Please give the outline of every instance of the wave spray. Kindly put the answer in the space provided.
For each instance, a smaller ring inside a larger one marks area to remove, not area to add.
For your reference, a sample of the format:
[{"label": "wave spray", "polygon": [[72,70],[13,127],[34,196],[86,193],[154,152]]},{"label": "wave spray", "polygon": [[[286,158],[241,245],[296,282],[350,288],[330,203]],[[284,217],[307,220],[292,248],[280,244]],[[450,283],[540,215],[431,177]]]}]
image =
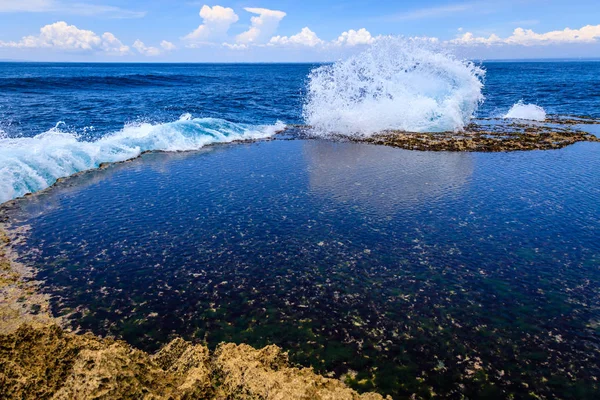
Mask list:
[{"label": "wave spray", "polygon": [[337,134],[366,136],[386,130],[397,130],[413,132],[461,131],[473,115],[484,98],[481,92],[485,71],[471,62],[459,60],[449,52],[425,40],[387,37],[380,40],[361,53],[339,62],[314,69],[309,75],[307,93],[303,111],[304,120],[320,135]]},{"label": "wave spray", "polygon": [[0,203],[25,194],[41,190],[55,183],[58,178],[70,176],[78,172],[96,168],[102,163],[123,161],[135,158],[145,151],[183,151],[196,150],[213,143],[225,143],[234,141],[267,138],[285,127],[281,122],[274,125],[258,126],[234,123],[226,120],[213,118],[200,118],[194,119],[188,114],[184,114],[178,121],[160,124],[151,124],[127,125],[122,130],[93,141],[82,141],[74,134],[61,131],[61,122],[55,128],[31,138],[6,138],[0,132]]}]

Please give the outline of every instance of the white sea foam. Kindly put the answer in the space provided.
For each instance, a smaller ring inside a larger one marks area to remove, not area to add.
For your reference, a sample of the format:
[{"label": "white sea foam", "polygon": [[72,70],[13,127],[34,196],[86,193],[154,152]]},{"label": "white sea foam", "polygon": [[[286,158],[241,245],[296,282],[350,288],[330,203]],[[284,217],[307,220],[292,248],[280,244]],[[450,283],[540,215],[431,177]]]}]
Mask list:
[{"label": "white sea foam", "polygon": [[541,107],[537,105],[533,104],[525,104],[522,100],[515,104],[514,104],[507,114],[504,115],[503,118],[508,119],[518,119],[538,121],[544,121],[546,118],[546,114],[545,110]]},{"label": "white sea foam", "polygon": [[472,63],[455,58],[452,54],[425,41],[389,37],[381,40],[363,52],[346,60],[317,68],[309,74],[307,95],[303,110],[304,120],[320,134],[337,133],[349,135],[368,135],[390,129],[419,132],[428,131],[461,131],[469,121],[483,99],[482,91],[484,71]]},{"label": "white sea foam", "polygon": [[176,122],[153,125],[147,123],[125,126],[122,130],[92,142],[79,140],[74,134],[61,131],[61,123],[48,131],[31,138],[10,138],[0,136],[0,203],[51,186],[58,178],[68,176],[84,170],[96,168],[102,163],[123,161],[137,157],[144,151],[182,151],[195,150],[212,143],[224,143],[236,140],[268,138],[285,126],[281,123],[267,126],[254,126],[234,123],[220,119],[210,118],[192,119],[190,115],[184,115]]}]

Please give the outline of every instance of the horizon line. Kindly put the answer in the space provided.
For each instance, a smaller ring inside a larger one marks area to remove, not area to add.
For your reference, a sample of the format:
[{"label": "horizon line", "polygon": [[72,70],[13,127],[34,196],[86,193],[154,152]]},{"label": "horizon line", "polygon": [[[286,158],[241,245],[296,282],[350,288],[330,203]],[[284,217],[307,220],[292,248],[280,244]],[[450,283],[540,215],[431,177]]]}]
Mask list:
[{"label": "horizon line", "polygon": [[[335,60],[327,61],[54,61],[30,60],[0,59],[0,63],[35,63],[40,64],[44,63],[51,64],[204,64],[208,65],[225,64],[237,65],[244,64],[253,64],[257,65],[264,64],[323,64],[336,62]],[[553,58],[546,57],[544,58],[475,58],[465,60],[480,62],[556,62],[600,61],[600,57],[575,57]]]}]

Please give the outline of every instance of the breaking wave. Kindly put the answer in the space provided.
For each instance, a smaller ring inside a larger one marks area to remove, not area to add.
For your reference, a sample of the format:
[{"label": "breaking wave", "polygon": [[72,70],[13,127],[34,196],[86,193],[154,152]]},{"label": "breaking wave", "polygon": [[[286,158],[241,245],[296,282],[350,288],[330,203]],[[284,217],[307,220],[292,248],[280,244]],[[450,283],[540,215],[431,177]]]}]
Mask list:
[{"label": "breaking wave", "polygon": [[361,53],[346,60],[314,69],[309,75],[306,101],[303,110],[304,120],[320,134],[337,133],[349,135],[368,135],[386,130],[398,130],[418,132],[431,131],[460,131],[468,123],[484,98],[482,94],[484,71],[471,62],[459,60],[449,52],[423,40],[413,40],[389,37],[381,40]]},{"label": "breaking wave", "polygon": [[9,138],[0,132],[0,203],[23,195],[41,190],[55,183],[58,178],[69,176],[82,171],[97,168],[101,163],[123,161],[134,158],[146,151],[186,151],[199,149],[209,144],[231,142],[237,140],[260,139],[272,136],[276,131],[284,128],[283,124],[260,126],[237,124],[223,119],[209,118],[192,119],[187,113],[175,122],[154,125],[147,123],[125,126],[122,130],[94,141],[82,141],[74,134],[61,131],[62,123],[46,132],[30,138]]},{"label": "breaking wave", "polygon": [[541,107],[534,104],[524,104],[523,101],[519,101],[518,103],[514,104],[507,114],[504,115],[503,118],[508,119],[520,119],[536,121],[544,121],[546,118],[546,114],[545,110]]}]

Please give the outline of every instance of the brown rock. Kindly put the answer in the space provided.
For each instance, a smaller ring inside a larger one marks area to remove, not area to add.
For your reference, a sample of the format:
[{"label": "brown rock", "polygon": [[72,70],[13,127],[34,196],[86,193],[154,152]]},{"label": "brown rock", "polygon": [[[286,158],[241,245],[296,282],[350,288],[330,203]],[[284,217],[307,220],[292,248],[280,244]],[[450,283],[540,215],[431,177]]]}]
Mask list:
[{"label": "brown rock", "polygon": [[382,400],[380,395],[371,393],[360,395],[347,387],[340,381],[319,376],[310,369],[301,369],[289,367],[287,354],[274,345],[258,350],[246,345],[221,344],[212,357],[207,348],[176,339],[152,356],[133,348],[124,342],[99,338],[90,334],[80,335],[65,332],[56,325],[37,327],[23,325],[13,333],[0,336],[0,398],[5,399],[264,399],[320,399],[327,400],[344,399]]}]

